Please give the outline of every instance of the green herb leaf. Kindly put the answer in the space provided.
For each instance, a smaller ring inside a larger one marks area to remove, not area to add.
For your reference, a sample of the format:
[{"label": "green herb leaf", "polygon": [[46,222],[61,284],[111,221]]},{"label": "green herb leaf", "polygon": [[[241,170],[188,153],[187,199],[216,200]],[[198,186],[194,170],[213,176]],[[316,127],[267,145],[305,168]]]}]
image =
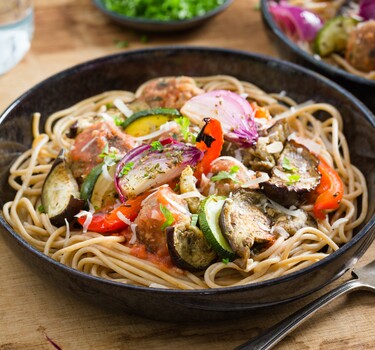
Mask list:
[{"label": "green herb leaf", "polygon": [[45,209],[43,205],[39,205],[38,208],[37,207],[39,213],[45,213]]},{"label": "green herb leaf", "polygon": [[142,0],[102,0],[103,3],[107,10],[121,14],[130,17],[146,18],[164,21],[189,19],[197,16],[201,16],[219,6],[223,4],[225,0],[207,0],[203,1],[191,0]]},{"label": "green herb leaf", "polygon": [[160,205],[160,209],[166,220],[165,221],[161,227],[162,230],[165,230],[167,227],[172,225],[174,221],[174,218],[171,212],[166,207],[161,204]]},{"label": "green herb leaf", "polygon": [[103,162],[108,166],[111,166],[117,163],[122,157],[122,155],[114,151],[111,152],[110,153],[108,144],[106,144],[102,151],[99,155],[100,158],[103,158]]},{"label": "green herb leaf", "polygon": [[133,168],[134,164],[134,162],[130,162],[126,163],[120,172],[119,176],[121,177],[128,174],[131,169]]},{"label": "green herb leaf", "polygon": [[161,151],[163,150],[163,146],[160,141],[154,141],[152,142],[151,143],[151,149],[149,150],[154,151]]},{"label": "green herb leaf", "polygon": [[223,171],[221,171],[210,179],[213,181],[219,181],[223,180],[228,179],[236,183],[240,183],[239,182],[236,178],[236,175],[240,168],[238,165],[236,165],[231,167],[229,172]]},{"label": "green herb leaf", "polygon": [[114,39],[115,46],[118,48],[127,48],[129,46],[129,42],[127,40],[123,40],[122,42],[122,40]]},{"label": "green herb leaf", "polygon": [[223,258],[222,261],[226,266],[229,262],[229,259],[227,258]]},{"label": "green herb leaf", "polygon": [[187,117],[181,116],[182,117],[175,118],[175,122],[180,126],[180,130],[182,134],[184,139],[187,140],[189,135],[189,129],[190,121]]},{"label": "green herb leaf", "polygon": [[198,214],[192,214],[191,222],[191,226],[197,226],[198,218]]},{"label": "green herb leaf", "polygon": [[121,127],[123,127],[125,122],[119,115],[117,115],[113,117],[115,125]]},{"label": "green herb leaf", "polygon": [[294,171],[295,168],[291,166],[290,161],[287,157],[284,157],[282,161],[282,168],[289,171]]},{"label": "green herb leaf", "polygon": [[113,107],[114,106],[112,102],[108,102],[110,103],[106,103],[106,105],[105,105],[107,109],[107,110]]},{"label": "green herb leaf", "polygon": [[299,181],[300,177],[300,175],[298,174],[291,174],[290,176],[289,174],[288,180],[289,178],[289,183],[288,181],[287,185],[291,185]]}]

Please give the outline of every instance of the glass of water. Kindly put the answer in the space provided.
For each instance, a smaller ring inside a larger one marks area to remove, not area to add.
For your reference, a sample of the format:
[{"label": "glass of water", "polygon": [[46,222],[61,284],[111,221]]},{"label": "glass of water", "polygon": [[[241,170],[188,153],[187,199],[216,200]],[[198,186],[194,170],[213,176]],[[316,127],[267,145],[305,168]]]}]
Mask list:
[{"label": "glass of water", "polygon": [[0,0],[0,75],[5,73],[19,63],[29,49],[34,30],[33,9],[32,0]]}]

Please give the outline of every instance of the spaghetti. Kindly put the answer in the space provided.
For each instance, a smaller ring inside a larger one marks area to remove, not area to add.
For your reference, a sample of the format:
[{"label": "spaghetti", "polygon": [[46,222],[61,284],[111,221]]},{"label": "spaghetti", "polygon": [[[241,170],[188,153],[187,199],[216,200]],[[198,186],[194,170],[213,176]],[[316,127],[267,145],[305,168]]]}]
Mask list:
[{"label": "spaghetti", "polygon": [[[15,161],[10,170],[9,183],[16,191],[15,199],[3,205],[4,218],[24,240],[48,256],[70,267],[91,275],[128,284],[159,288],[190,289],[218,288],[243,285],[275,278],[309,266],[326,257],[352,238],[354,229],[364,221],[368,205],[366,182],[361,172],[351,163],[347,142],[343,133],[341,116],[335,107],[329,104],[309,102],[299,105],[283,93],[268,94],[249,82],[240,81],[230,76],[194,77],[195,88],[205,92],[221,90],[229,90],[256,104],[272,116],[271,120],[280,120],[288,125],[294,138],[309,140],[321,158],[339,174],[344,186],[344,194],[338,209],[326,215],[314,225],[300,228],[293,234],[283,232],[276,234],[273,243],[253,252],[244,266],[235,261],[217,260],[202,272],[190,272],[149,258],[151,253],[135,254],[134,246],[129,243],[130,226],[127,234],[116,233],[104,234],[76,227],[66,220],[64,225],[57,227],[52,224],[47,214],[40,211],[43,184],[51,168],[53,160],[57,158],[61,148],[71,149],[74,142],[67,134],[72,125],[79,120],[90,120],[100,115],[108,118],[108,106],[120,113],[114,102],[120,100],[126,105],[143,96],[153,81],[144,83],[135,93],[124,91],[109,91],[82,101],[69,108],[50,115],[45,123],[45,133],[39,133],[40,114],[35,113],[32,127],[34,139],[32,146]],[[299,207],[311,215],[314,203],[309,202]],[[321,111],[330,116],[322,122],[313,115]],[[199,187],[199,198],[208,196]],[[136,248],[143,246],[138,242]]]}]

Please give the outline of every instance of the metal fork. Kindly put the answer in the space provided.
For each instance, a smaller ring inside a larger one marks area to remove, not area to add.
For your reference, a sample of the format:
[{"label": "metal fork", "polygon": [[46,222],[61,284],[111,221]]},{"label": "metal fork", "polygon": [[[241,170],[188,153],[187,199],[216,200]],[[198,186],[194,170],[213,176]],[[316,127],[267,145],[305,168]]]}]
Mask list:
[{"label": "metal fork", "polygon": [[241,345],[234,350],[266,350],[270,349],[301,324],[321,308],[341,295],[357,290],[366,290],[375,292],[375,260],[370,263],[360,268],[352,270],[352,275],[354,278],[344,283],[312,302],[275,325],[260,335]]}]

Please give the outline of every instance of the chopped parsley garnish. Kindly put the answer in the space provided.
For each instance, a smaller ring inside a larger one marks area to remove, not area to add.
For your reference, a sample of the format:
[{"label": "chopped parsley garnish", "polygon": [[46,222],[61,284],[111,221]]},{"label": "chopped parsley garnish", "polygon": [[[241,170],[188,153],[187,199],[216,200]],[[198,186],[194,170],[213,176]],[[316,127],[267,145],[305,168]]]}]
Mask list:
[{"label": "chopped parsley garnish", "polygon": [[191,226],[197,226],[198,218],[198,214],[192,214],[191,222]]},{"label": "chopped parsley garnish", "polygon": [[289,181],[288,181],[287,185],[291,185],[299,181],[299,180],[301,176],[298,174],[292,174],[288,176]]},{"label": "chopped parsley garnish", "polygon": [[122,155],[114,151],[109,152],[109,148],[108,144],[106,144],[102,151],[102,153],[98,156],[101,158],[103,158],[103,162],[108,166],[111,166],[117,163],[122,157]]},{"label": "chopped parsley garnish", "polygon": [[295,167],[291,166],[290,160],[286,157],[284,157],[282,161],[282,168],[288,171],[296,171],[297,169]]},{"label": "chopped parsley garnish", "polygon": [[119,176],[121,177],[128,174],[133,167],[134,166],[134,162],[129,162],[127,163],[126,163],[120,172]]},{"label": "chopped parsley garnish", "polygon": [[121,127],[123,127],[125,122],[119,115],[117,115],[113,117],[115,125]]},{"label": "chopped parsley garnish", "polygon": [[122,40],[114,39],[114,43],[117,48],[127,48],[129,46],[129,42],[126,40]]},{"label": "chopped parsley garnish", "polygon": [[221,171],[216,175],[211,178],[212,181],[219,181],[227,179],[231,180],[236,183],[240,182],[236,179],[236,175],[240,168],[238,165],[235,165],[231,167],[229,172],[223,171]]},{"label": "chopped parsley garnish", "polygon": [[112,102],[108,102],[110,103],[106,103],[106,105],[105,105],[107,109],[107,110],[115,106],[113,104]]},{"label": "chopped parsley garnish", "polygon": [[102,0],[103,3],[107,10],[111,11],[130,17],[146,18],[164,21],[189,19],[198,16],[202,16],[207,12],[223,4],[225,0],[207,0],[203,1],[191,0],[126,0],[128,1],[120,0]]},{"label": "chopped parsley garnish", "polygon": [[223,258],[222,261],[226,266],[229,262],[229,259],[227,258]]},{"label": "chopped parsley garnish", "polygon": [[38,208],[37,207],[39,213],[45,213],[45,209],[43,205],[39,205]]},{"label": "chopped parsley garnish", "polygon": [[190,120],[186,117],[182,116],[174,119],[176,123],[180,126],[180,130],[183,137],[185,141],[189,141],[194,144],[196,140],[196,135],[190,132],[189,128],[190,124]]},{"label": "chopped parsley garnish", "polygon": [[167,227],[172,225],[174,221],[174,218],[171,212],[166,207],[161,204],[160,205],[160,209],[162,213],[166,220],[165,221],[161,227],[162,230],[165,230]]},{"label": "chopped parsley garnish", "polygon": [[152,142],[151,143],[151,149],[149,150],[154,151],[161,151],[163,150],[163,146],[160,141],[154,141]]}]

